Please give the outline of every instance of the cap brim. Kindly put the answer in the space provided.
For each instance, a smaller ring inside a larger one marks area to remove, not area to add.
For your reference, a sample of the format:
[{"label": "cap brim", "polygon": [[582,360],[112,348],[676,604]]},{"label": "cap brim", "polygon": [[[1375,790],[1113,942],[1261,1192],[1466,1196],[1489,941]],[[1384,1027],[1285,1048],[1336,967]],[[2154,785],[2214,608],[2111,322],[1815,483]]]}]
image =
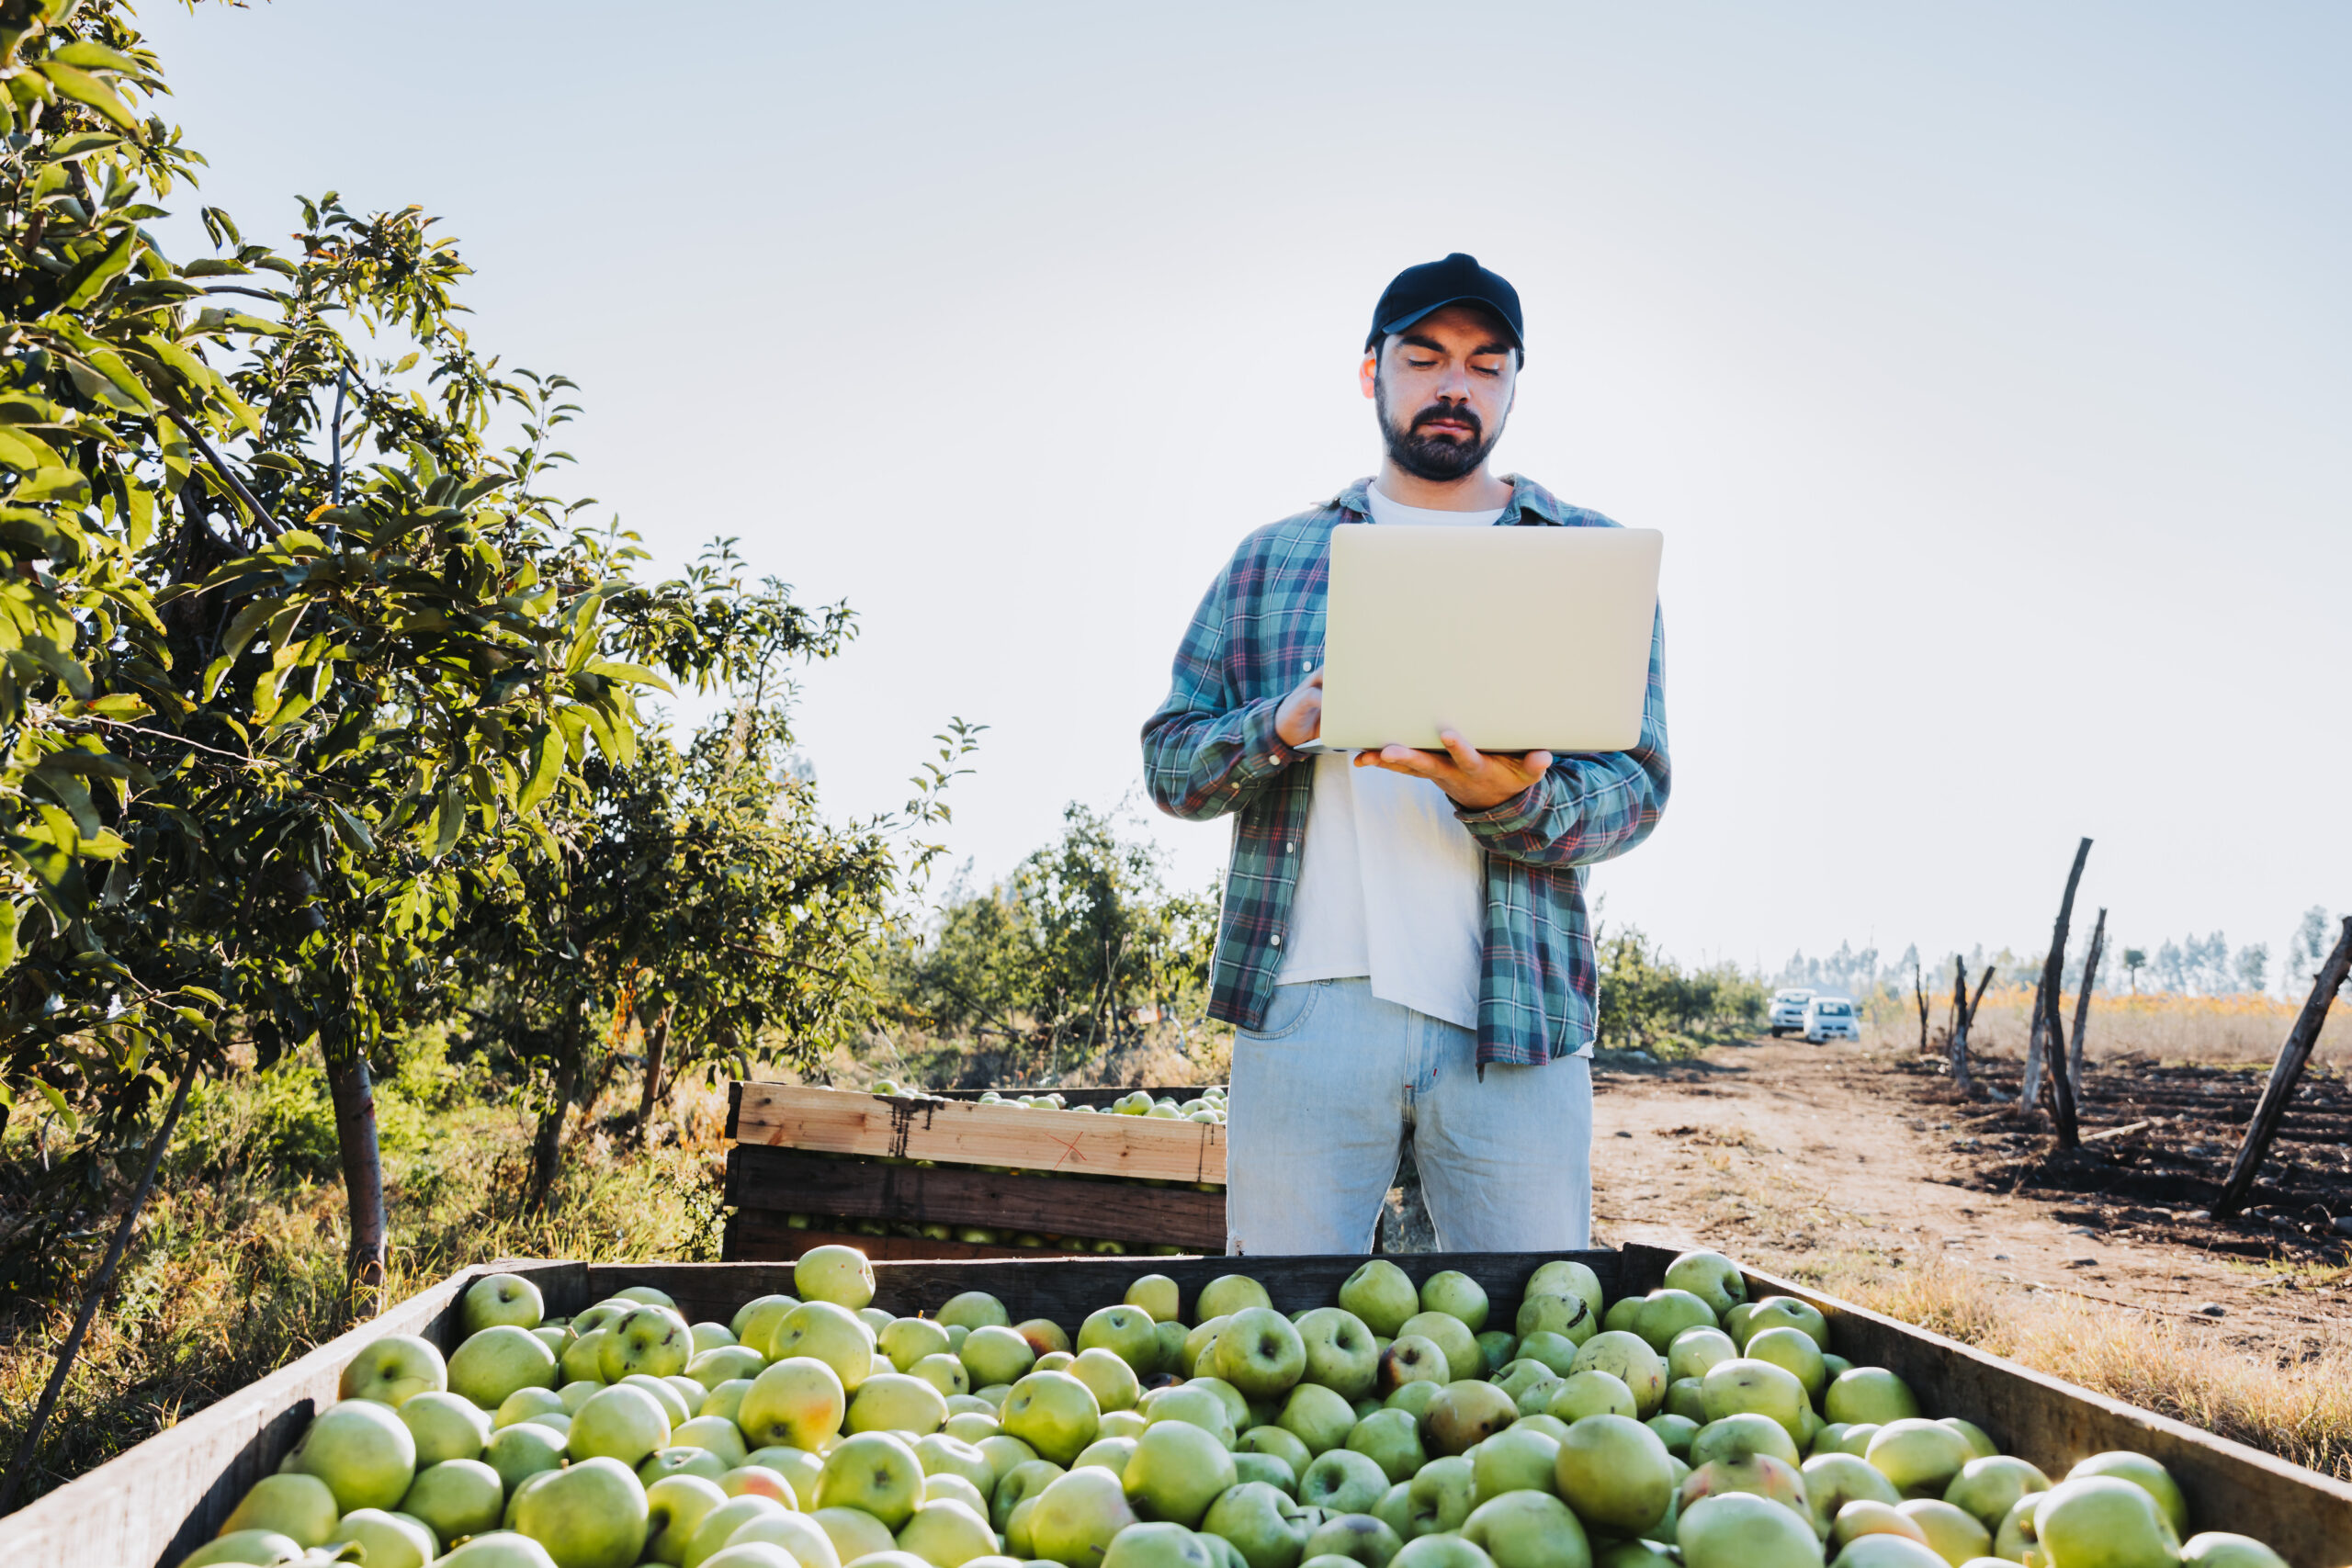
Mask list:
[{"label": "cap brim", "polygon": [[1520,336],[1502,311],[1489,300],[1478,295],[1465,294],[1437,301],[1421,310],[1382,324],[1380,330],[1382,336],[1401,333],[1429,315],[1452,305],[1465,303],[1480,306],[1490,314],[1515,348],[1524,355],[1524,346]]}]

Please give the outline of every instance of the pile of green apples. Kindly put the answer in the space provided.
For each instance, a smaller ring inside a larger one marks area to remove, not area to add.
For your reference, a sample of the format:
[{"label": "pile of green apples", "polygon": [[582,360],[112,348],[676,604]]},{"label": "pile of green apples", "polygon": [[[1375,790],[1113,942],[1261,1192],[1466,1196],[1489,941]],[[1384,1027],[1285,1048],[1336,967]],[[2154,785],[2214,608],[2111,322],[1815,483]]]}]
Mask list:
[{"label": "pile of green apples", "polygon": [[[1210,1087],[1194,1098],[1182,1102],[1164,1097],[1155,1099],[1148,1090],[1136,1089],[1117,1100],[1107,1113],[1184,1120],[1220,1125],[1227,1120],[1227,1091],[1221,1087]],[[1095,1105],[1070,1105],[1060,1092],[1004,1096],[989,1089],[978,1097],[977,1104],[1017,1105],[1024,1109],[1067,1111],[1078,1113],[1103,1113]],[[924,1097],[920,1088],[909,1089],[893,1079],[882,1078],[871,1085],[871,1093],[888,1097]]]},{"label": "pile of green apples", "polygon": [[422,1337],[387,1336],[351,1363],[335,1402],[184,1568],[336,1562],[408,1568],[2285,1568],[2250,1537],[2190,1530],[2182,1493],[2160,1464],[2132,1452],[2098,1454],[2055,1483],[1962,1419],[1928,1419],[1899,1376],[1838,1358],[1820,1313],[1784,1295],[1749,1303],[1738,1268],[1710,1251],[1678,1257],[1660,1289],[1607,1305],[1593,1270],[1567,1259],[1534,1270],[1509,1329],[1490,1325],[1487,1292],[1456,1269],[1415,1283],[1391,1261],[1366,1261],[1327,1305],[1285,1316],[1254,1279],[1228,1273],[1201,1290],[1187,1325],[1176,1280],[1147,1274],[1069,1334],[1045,1318],[1015,1323],[998,1298],[971,1291],[912,1318],[875,1309],[873,1269],[853,1247],[818,1247],[796,1265],[796,1291],[745,1303],[729,1324],[688,1324],[662,1292],[634,1287],[566,1322],[544,1321],[537,1290],[514,1275],[477,1280],[459,1304],[465,1337],[447,1360]]}]

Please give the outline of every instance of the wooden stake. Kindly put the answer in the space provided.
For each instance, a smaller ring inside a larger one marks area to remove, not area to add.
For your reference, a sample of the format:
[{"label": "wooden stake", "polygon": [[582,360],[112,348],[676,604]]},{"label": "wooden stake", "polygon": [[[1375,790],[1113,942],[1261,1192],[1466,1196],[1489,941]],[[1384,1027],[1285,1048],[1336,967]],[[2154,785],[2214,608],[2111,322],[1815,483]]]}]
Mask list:
[{"label": "wooden stake", "polygon": [[[1955,1082],[1964,1095],[1973,1092],[1967,1056],[1967,1043],[1973,1017],[1997,965],[1988,965],[1981,976],[1973,1003],[1967,995],[1964,960],[1956,959],[1955,999],[1956,1021],[1951,1034],[1949,1045]],[[1988,1097],[1997,1100],[2005,1098],[1986,1086]]]},{"label": "wooden stake", "polygon": [[2076,1001],[2073,1038],[2069,1045],[2069,1077],[2079,1100],[2083,1082],[2085,1042],[2090,1000],[2102,949],[2106,908],[2102,907],[2098,911],[2086,961],[2083,979]]},{"label": "wooden stake", "polygon": [[1929,1003],[1924,986],[1923,973],[1915,958],[1915,991],[1920,1023],[1920,1053],[1924,1055],[1929,1049]]},{"label": "wooden stake", "polygon": [[[2030,1111],[2040,1100],[2048,1039],[2056,1021],[2060,986],[2073,901],[2093,840],[2086,836],[2080,842],[2065,886],[2041,980],[2036,997],[2018,1104],[2021,1111]],[[2070,1147],[2074,1142],[2070,1129],[2061,1129],[2062,1143]],[[2071,1093],[2065,1101],[2071,1112]]]},{"label": "wooden stake", "polygon": [[2335,996],[2352,971],[2352,916],[2345,917],[2338,941],[2316,976],[2312,990],[2280,1050],[2222,1192],[2212,1210],[2217,1216],[2233,1213],[2244,1205],[2316,1043]]}]

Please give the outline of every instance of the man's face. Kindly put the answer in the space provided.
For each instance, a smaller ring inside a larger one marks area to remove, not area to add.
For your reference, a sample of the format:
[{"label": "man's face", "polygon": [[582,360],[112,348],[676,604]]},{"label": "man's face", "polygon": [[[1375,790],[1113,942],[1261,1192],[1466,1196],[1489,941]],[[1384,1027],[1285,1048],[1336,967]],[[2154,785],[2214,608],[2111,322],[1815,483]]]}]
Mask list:
[{"label": "man's face", "polygon": [[1455,479],[1476,470],[1501,435],[1514,397],[1517,355],[1502,327],[1487,310],[1457,304],[1441,309],[1385,341],[1365,356],[1360,378],[1364,393],[1374,400],[1377,419],[1391,458],[1406,474],[1436,483]]}]

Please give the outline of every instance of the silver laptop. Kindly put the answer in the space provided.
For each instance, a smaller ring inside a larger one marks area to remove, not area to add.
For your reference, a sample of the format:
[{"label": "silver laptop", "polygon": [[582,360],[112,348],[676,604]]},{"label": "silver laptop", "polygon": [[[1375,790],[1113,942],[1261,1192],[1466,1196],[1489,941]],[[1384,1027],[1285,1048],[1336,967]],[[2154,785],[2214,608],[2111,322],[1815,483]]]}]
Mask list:
[{"label": "silver laptop", "polygon": [[1480,750],[1622,751],[1638,743],[1644,708],[1663,535],[1654,530],[1552,526],[1424,527],[1351,525],[1331,535],[1322,723],[1317,749],[1361,750],[1394,743],[1436,750],[1440,728],[1453,728]]}]

